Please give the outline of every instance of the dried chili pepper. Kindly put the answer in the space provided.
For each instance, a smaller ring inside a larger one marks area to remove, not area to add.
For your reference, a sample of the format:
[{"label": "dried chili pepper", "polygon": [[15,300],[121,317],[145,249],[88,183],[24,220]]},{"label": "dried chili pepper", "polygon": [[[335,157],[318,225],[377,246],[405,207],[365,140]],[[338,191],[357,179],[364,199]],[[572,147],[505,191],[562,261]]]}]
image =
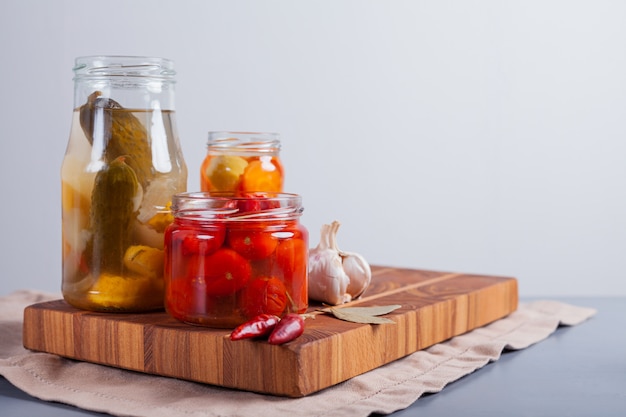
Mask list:
[{"label": "dried chili pepper", "polygon": [[286,343],[295,339],[303,334],[305,325],[304,324],[304,319],[299,314],[291,313],[286,315],[285,315],[275,327],[269,336],[268,343],[276,345]]},{"label": "dried chili pepper", "polygon": [[281,320],[278,316],[270,314],[261,314],[235,328],[229,337],[232,341],[250,338],[261,337],[270,334],[276,326]]}]

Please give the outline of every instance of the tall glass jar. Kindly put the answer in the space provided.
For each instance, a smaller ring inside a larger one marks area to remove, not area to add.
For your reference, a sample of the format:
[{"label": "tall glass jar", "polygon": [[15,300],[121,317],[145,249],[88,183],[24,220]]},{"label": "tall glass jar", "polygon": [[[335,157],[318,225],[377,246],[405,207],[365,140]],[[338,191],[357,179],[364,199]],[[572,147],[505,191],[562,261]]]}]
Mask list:
[{"label": "tall glass jar", "polygon": [[160,58],[116,56],[77,57],[74,69],[74,108],[70,135],[61,171],[62,182],[63,296],[70,305],[87,310],[119,312],[139,312],[163,308],[164,284],[163,280],[164,244],[164,230],[173,220],[169,208],[173,194],[186,191],[187,169],[180,146],[175,119],[174,94],[175,74],[172,61]]},{"label": "tall glass jar", "polygon": [[283,165],[279,155],[281,146],[278,133],[213,131],[209,133],[207,149],[207,154],[201,166],[200,178],[202,191],[213,192],[233,192],[242,194],[254,192],[283,192],[284,172]]},{"label": "tall glass jar", "polygon": [[174,222],[168,227],[165,237],[165,274],[166,290],[165,303],[167,312],[180,321],[212,327],[232,328],[260,314],[272,314],[280,316],[291,312],[304,313],[308,306],[308,231],[299,221],[303,210],[300,196],[286,193],[256,193],[251,197],[234,197],[224,194],[198,192],[178,194],[173,199]]}]

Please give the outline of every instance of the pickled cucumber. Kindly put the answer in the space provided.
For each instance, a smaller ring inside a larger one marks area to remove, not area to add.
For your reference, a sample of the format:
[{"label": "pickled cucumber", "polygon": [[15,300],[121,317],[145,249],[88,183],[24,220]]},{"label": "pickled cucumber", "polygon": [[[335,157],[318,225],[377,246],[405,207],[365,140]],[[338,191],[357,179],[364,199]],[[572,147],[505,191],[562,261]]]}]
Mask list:
[{"label": "pickled cucumber", "polygon": [[113,274],[121,274],[123,270],[123,262],[124,254],[131,242],[131,224],[136,215],[134,200],[139,187],[137,178],[133,170],[125,161],[125,157],[118,157],[96,175],[91,203],[90,222],[92,232],[92,239],[87,251],[94,276],[107,272]]},{"label": "pickled cucumber", "polygon": [[[146,129],[130,110],[124,108],[113,99],[100,97],[101,92],[97,91],[89,95],[87,103],[80,107],[80,124],[89,142],[93,145],[94,137],[103,137],[105,142],[101,145],[105,148],[105,161],[109,163],[120,156],[128,156],[127,163],[134,170],[140,184],[145,189],[153,175],[152,155],[149,135]],[[98,117],[98,124],[94,121]]]}]

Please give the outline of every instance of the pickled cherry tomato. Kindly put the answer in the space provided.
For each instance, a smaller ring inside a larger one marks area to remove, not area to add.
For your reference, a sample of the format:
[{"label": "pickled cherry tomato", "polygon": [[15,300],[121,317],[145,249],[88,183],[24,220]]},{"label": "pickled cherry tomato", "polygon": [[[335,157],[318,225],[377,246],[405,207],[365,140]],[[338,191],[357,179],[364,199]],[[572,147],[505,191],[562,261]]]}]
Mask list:
[{"label": "pickled cherry tomato", "polygon": [[282,270],[286,279],[290,281],[294,274],[302,273],[307,267],[308,248],[305,242],[301,239],[289,239],[281,242],[276,249],[276,262]]},{"label": "pickled cherry tomato", "polygon": [[275,277],[263,277],[252,280],[244,289],[240,300],[242,309],[247,316],[251,318],[260,314],[271,314],[280,316],[286,308],[288,301],[285,284],[279,279]]},{"label": "pickled cherry tomato", "polygon": [[258,191],[278,192],[282,191],[283,183],[283,167],[278,158],[265,156],[261,156],[260,159],[249,162],[243,172],[239,186],[239,191],[243,192]]},{"label": "pickled cherry tomato", "polygon": [[299,313],[304,313],[308,304],[308,286],[307,282],[308,268],[308,247],[306,241],[302,239],[294,239],[283,240],[276,249],[276,263],[282,271],[283,280],[288,288],[292,298],[293,306],[292,310]]},{"label": "pickled cherry tomato", "polygon": [[201,184],[202,190],[211,191],[231,191],[236,190],[241,180],[241,176],[248,163],[246,159],[239,156],[223,155],[217,155],[215,156],[207,156],[203,162],[201,168]]},{"label": "pickled cherry tomato", "polygon": [[269,257],[274,251],[278,244],[278,239],[270,232],[263,230],[252,230],[247,228],[245,229],[230,229],[228,233],[227,240],[228,246],[247,259],[252,260],[258,260]]},{"label": "pickled cherry tomato", "polygon": [[166,287],[165,304],[166,310],[176,318],[184,320],[188,316],[196,316],[206,314],[207,307],[206,286],[203,278],[196,278],[178,277],[171,280]]},{"label": "pickled cherry tomato", "polygon": [[254,196],[249,196],[253,198],[248,199],[244,199],[238,200],[235,204],[238,210],[238,214],[245,214],[258,212],[262,210],[262,205],[258,198]]},{"label": "pickled cherry tomato", "polygon": [[232,294],[241,289],[248,281],[252,274],[252,270],[248,261],[243,257],[233,250],[228,248],[221,248],[213,254],[196,260],[199,266],[197,272],[200,277],[204,278],[206,286],[206,293],[211,296],[224,296]]},{"label": "pickled cherry tomato", "polygon": [[210,233],[198,233],[195,231],[190,231],[182,236],[182,253],[185,255],[199,254],[208,255],[214,252],[221,247],[224,241],[226,232],[224,227],[215,230]]},{"label": "pickled cherry tomato", "polygon": [[210,227],[196,228],[190,226],[188,222],[184,222],[178,227],[171,227],[165,231],[165,244],[171,246],[171,250],[187,255],[200,254],[207,255],[214,252],[222,246],[224,242],[226,234],[226,229],[224,225],[216,224]]}]

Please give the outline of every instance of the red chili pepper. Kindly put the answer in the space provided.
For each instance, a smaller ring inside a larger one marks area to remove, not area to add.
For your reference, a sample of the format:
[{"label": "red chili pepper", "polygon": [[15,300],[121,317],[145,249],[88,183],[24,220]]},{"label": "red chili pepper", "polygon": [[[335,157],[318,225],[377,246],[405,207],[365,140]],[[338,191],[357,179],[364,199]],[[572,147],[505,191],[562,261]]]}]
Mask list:
[{"label": "red chili pepper", "polygon": [[299,314],[292,313],[285,315],[275,327],[269,336],[268,343],[276,345],[286,343],[295,339],[303,334],[305,325],[302,317]]},{"label": "red chili pepper", "polygon": [[278,316],[269,314],[261,314],[235,328],[229,338],[234,341],[244,339],[265,336],[269,334],[281,320]]}]

